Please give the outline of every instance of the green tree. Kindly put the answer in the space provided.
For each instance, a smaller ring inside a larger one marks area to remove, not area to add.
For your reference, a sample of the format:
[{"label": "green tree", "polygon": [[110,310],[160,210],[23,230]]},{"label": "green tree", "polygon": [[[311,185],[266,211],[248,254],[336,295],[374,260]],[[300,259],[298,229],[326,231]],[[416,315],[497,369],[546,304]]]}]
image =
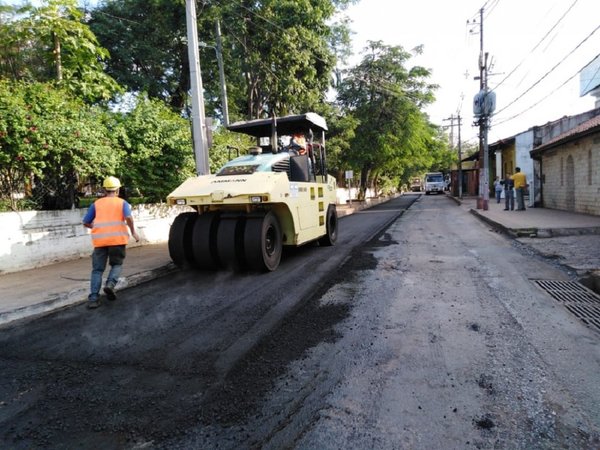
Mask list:
[{"label": "green tree", "polygon": [[110,51],[111,57],[105,64],[106,72],[115,79],[130,92],[144,92],[152,98],[162,99],[177,111],[182,111],[187,105],[187,93],[190,89],[189,66],[187,56],[187,40],[185,14],[185,0],[106,0],[91,12],[90,27],[104,47]]},{"label": "green tree", "polygon": [[189,122],[158,100],[149,99],[145,96],[140,96],[134,109],[130,112],[122,116],[119,127],[116,131],[118,146],[124,150],[124,156],[116,173],[121,177],[121,181],[127,188],[139,190],[143,197],[149,202],[160,201],[177,186],[187,178],[194,175],[194,164]]},{"label": "green tree", "polygon": [[47,153],[47,148],[42,144],[38,129],[38,121],[25,99],[24,93],[27,86],[21,83],[12,83],[5,80],[0,80],[0,196],[9,201],[9,207],[13,210],[18,210],[18,194],[23,192],[26,184],[32,174],[40,175],[45,164],[44,159]]},{"label": "green tree", "polygon": [[378,180],[385,176],[399,185],[402,177],[409,173],[411,167],[427,164],[431,162],[431,151],[432,137],[436,134],[422,108],[433,101],[435,86],[428,83],[429,71],[421,67],[413,67],[409,69],[405,67],[412,55],[399,46],[388,46],[380,42],[370,42],[362,61],[355,67],[349,70],[345,79],[340,83],[338,100],[347,113],[352,115],[359,124],[346,157],[351,165],[360,169],[361,196],[370,188],[377,190]]},{"label": "green tree", "polygon": [[315,111],[320,114],[326,119],[328,130],[326,137],[327,167],[329,173],[335,176],[340,184],[344,181],[345,170],[357,170],[358,168],[351,165],[346,156],[350,150],[350,144],[355,136],[355,132],[358,122],[352,114],[345,114],[337,105],[325,103],[316,108]]},{"label": "green tree", "polygon": [[27,5],[19,8],[6,9],[5,18],[0,29],[6,51],[0,59],[1,76],[12,79],[45,82],[52,81],[89,103],[105,102],[121,91],[120,86],[104,72],[104,63],[109,57],[107,50],[99,45],[95,36],[83,22],[83,14],[77,7],[76,0],[43,0],[40,6]]},{"label": "green tree", "polygon": [[109,123],[106,113],[101,109],[87,105],[64,89],[59,89],[48,83],[13,82],[5,80],[0,82],[0,180],[3,197],[12,199],[11,206],[16,209],[15,195],[24,192],[29,193],[42,209],[59,209],[70,208],[75,204],[78,184],[84,178],[113,171],[119,161],[119,151],[113,148],[108,127]]},{"label": "green tree", "polygon": [[313,109],[315,105],[324,100],[324,96],[330,84],[331,76],[335,61],[327,39],[330,33],[326,20],[333,15],[335,9],[330,1],[318,1],[273,0],[260,2],[243,1],[241,5],[228,15],[226,10],[223,21],[225,27],[238,45],[234,47],[233,58],[241,62],[241,69],[238,73],[242,74],[246,92],[246,117],[251,118],[269,116],[273,114],[281,115]]},{"label": "green tree", "polygon": [[[214,33],[216,20],[221,20],[223,35],[223,50],[231,116],[235,119],[253,118],[307,111],[322,102],[329,86],[335,61],[332,46],[342,47],[348,40],[343,31],[344,23],[329,25],[335,13],[353,0],[268,0],[257,2],[243,0],[239,2],[208,2],[203,4],[198,19],[199,39],[211,45],[215,43]],[[107,63],[108,73],[133,92],[147,92],[151,98],[161,98],[179,112],[187,106],[187,94],[190,88],[185,19],[185,6],[183,0],[107,0],[92,12],[91,27],[103,45],[110,50],[112,57]],[[210,47],[201,49],[201,63],[207,113],[220,110],[219,78],[214,50]]]}]

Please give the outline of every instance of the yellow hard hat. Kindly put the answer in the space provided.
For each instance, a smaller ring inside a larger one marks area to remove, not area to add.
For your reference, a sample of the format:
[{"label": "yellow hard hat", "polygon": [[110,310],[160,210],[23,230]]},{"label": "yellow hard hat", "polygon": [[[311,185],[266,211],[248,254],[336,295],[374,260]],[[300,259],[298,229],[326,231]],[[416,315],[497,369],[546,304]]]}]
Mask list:
[{"label": "yellow hard hat", "polygon": [[111,176],[109,176],[104,180],[103,185],[104,189],[110,191],[116,190],[120,188],[121,186],[120,180],[118,178]]}]

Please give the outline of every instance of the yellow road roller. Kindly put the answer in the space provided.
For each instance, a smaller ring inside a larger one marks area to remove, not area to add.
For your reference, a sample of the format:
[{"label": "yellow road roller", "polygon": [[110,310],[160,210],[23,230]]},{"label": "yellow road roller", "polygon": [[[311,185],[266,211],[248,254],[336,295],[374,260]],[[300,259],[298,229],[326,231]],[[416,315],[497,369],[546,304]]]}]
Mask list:
[{"label": "yellow road roller", "polygon": [[170,229],[168,245],[170,256],[176,265],[208,270],[230,269],[237,270],[275,271],[280,263],[283,246],[299,246],[314,242],[324,246],[335,245],[338,233],[338,219],[336,209],[336,179],[327,173],[325,142],[326,120],[314,112],[298,115],[238,122],[231,124],[229,130],[249,135],[256,139],[256,145],[228,162],[214,174],[202,175],[188,179],[167,196],[169,205],[187,205],[196,210],[177,215]]}]

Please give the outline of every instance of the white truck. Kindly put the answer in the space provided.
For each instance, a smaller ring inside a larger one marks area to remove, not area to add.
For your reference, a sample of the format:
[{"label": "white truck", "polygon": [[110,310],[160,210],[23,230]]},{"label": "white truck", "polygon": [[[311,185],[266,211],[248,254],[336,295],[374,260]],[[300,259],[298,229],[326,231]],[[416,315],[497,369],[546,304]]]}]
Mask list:
[{"label": "white truck", "polygon": [[425,174],[424,181],[424,189],[426,196],[433,192],[438,193],[443,193],[445,189],[445,184],[444,175],[440,172],[430,172]]}]

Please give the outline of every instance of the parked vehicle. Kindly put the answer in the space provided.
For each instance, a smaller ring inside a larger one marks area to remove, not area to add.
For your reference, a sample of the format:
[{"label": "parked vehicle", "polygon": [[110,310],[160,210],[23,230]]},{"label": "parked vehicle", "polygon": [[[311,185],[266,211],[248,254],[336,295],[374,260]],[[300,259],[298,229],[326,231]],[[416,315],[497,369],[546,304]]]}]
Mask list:
[{"label": "parked vehicle", "polygon": [[424,182],[424,189],[426,196],[433,192],[438,193],[442,193],[445,189],[445,183],[443,174],[440,172],[430,172],[425,175]]},{"label": "parked vehicle", "polygon": [[215,174],[200,176],[188,179],[166,198],[170,205],[190,205],[196,212],[186,212],[177,216],[170,229],[168,246],[171,258],[177,266],[189,265],[196,268],[209,269],[227,268],[272,271],[279,266],[283,246],[297,246],[316,241],[321,245],[332,246],[337,239],[338,223],[336,208],[336,179],[326,173],[325,133],[327,126],[323,117],[313,113],[240,122],[229,125],[228,129],[255,137],[257,145],[248,150],[248,154],[240,156],[228,162]]},{"label": "parked vehicle", "polygon": [[410,185],[411,191],[414,192],[420,192],[422,188],[422,183],[421,178],[417,177],[413,177],[411,180]]}]

